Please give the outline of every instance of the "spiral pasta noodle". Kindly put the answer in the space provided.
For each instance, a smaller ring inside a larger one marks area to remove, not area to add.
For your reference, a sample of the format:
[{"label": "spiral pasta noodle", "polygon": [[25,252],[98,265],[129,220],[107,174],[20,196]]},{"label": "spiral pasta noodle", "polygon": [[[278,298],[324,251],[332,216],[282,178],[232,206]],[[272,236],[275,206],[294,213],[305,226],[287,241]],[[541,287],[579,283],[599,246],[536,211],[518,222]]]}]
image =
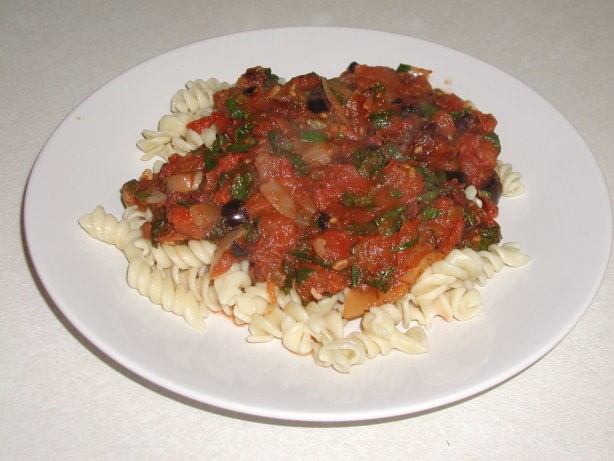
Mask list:
[{"label": "spiral pasta noodle", "polygon": [[[411,317],[409,321],[414,320],[430,329],[432,318],[441,317],[446,321],[457,320],[468,320],[481,312],[482,308],[481,295],[474,287],[474,283],[482,285],[497,272],[506,266],[515,267],[521,266],[529,262],[529,257],[520,252],[519,245],[513,242],[509,242],[502,245],[493,244],[489,246],[488,251],[484,250],[478,252],[468,248],[461,250],[455,249],[443,260],[435,263],[425,270],[410,290],[409,295],[400,299],[398,303],[402,311]],[[411,309],[407,303],[411,303],[419,309]]]},{"label": "spiral pasta noodle", "polygon": [[363,318],[360,331],[354,331],[345,337],[337,338],[329,342],[319,344],[313,350],[312,354],[315,362],[321,366],[332,367],[337,371],[345,373],[349,372],[352,366],[364,363],[366,359],[372,359],[380,355],[388,355],[393,348],[408,354],[420,354],[428,351],[426,336],[423,329],[417,326],[411,327],[404,332],[397,327],[401,320],[402,316],[397,307],[391,304],[386,304],[381,306],[372,308]]},{"label": "spiral pasta noodle", "polygon": [[189,112],[195,114],[202,112],[204,110],[212,110],[214,105],[213,100],[213,94],[221,89],[229,88],[229,83],[221,82],[214,78],[207,79],[209,80],[198,79],[194,81],[189,81],[185,84],[186,89],[180,89],[174,94],[171,100],[171,110],[173,113],[180,112]]},{"label": "spiral pasta noodle", "polygon": [[200,133],[186,127],[191,122],[211,114],[214,107],[213,94],[221,89],[228,88],[229,84],[213,78],[206,80],[198,79],[194,81],[187,81],[185,89],[178,90],[171,99],[171,114],[164,115],[159,121],[157,130],[146,130],[142,132],[143,139],[137,141],[137,146],[143,153],[142,160],[150,160],[157,156],[165,160],[173,153],[184,155],[203,145],[209,148],[215,141],[217,132],[214,126],[206,128]]},{"label": "spiral pasta noodle", "polygon": [[191,268],[199,268],[210,264],[216,247],[213,243],[206,240],[189,240],[186,245],[177,245],[161,244],[154,248],[149,239],[139,238],[134,244],[143,251],[143,256],[150,256],[157,266],[163,269],[175,267],[181,270],[185,270]]},{"label": "spiral pasta noodle", "polygon": [[495,170],[499,176],[501,183],[503,196],[509,197],[521,195],[525,189],[523,184],[521,181],[521,174],[517,172],[513,171],[511,164],[498,161]]},{"label": "spiral pasta noodle", "polygon": [[185,289],[182,285],[177,285],[159,269],[151,267],[144,258],[135,258],[129,262],[127,273],[127,281],[129,286],[138,290],[140,294],[148,298],[155,304],[159,305],[166,311],[172,312],[183,317],[189,325],[198,330],[205,330],[204,318],[208,316],[208,309],[203,303],[198,301],[190,291]]},{"label": "spiral pasta noodle", "polygon": [[250,342],[265,342],[277,337],[287,349],[299,355],[305,355],[311,352],[317,343],[325,343],[342,336],[345,323],[338,311],[333,308],[334,300],[331,304],[330,297],[326,302],[327,306],[323,306],[313,302],[304,307],[300,302],[290,301],[282,305],[277,305],[267,313],[261,313],[252,317],[249,327],[250,335],[246,338]]},{"label": "spiral pasta noodle", "polygon": [[103,207],[98,206],[90,213],[83,216],[79,219],[79,224],[90,236],[104,242],[115,246],[124,253],[129,262],[127,272],[127,281],[129,286],[138,290],[140,294],[149,298],[153,303],[161,305],[163,309],[182,316],[193,327],[201,330],[205,328],[203,319],[208,315],[208,310],[205,304],[193,294],[198,291],[197,287],[196,276],[192,276],[192,289],[186,288],[178,279],[174,281],[170,274],[165,274],[161,267],[154,266],[154,260],[149,252],[150,248],[143,248],[141,226],[150,217],[148,212],[141,212],[135,207],[128,207],[123,214],[122,219],[118,220],[111,214],[106,213]]},{"label": "spiral pasta noodle", "polygon": [[147,213],[139,212],[136,207],[130,207],[126,209],[121,220],[118,221],[112,214],[107,214],[102,206],[97,206],[92,212],[81,217],[78,221],[81,227],[92,237],[103,242],[114,245],[120,250],[124,252],[129,260],[139,255],[139,250],[134,246],[134,242],[141,238],[141,232],[140,228],[147,218]]}]

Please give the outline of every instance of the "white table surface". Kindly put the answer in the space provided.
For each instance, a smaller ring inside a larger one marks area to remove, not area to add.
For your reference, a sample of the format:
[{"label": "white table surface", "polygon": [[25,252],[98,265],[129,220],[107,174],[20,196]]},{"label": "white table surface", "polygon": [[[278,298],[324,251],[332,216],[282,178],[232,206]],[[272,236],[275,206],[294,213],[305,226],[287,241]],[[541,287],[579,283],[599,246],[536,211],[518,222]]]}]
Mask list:
[{"label": "white table surface", "polygon": [[2,196],[0,230],[2,309],[0,320],[0,459],[285,459],[614,459],[614,380],[613,315],[614,271],[611,263],[591,307],[570,334],[544,358],[519,375],[474,398],[423,414],[358,424],[299,424],[240,416],[175,398],[141,379],[123,372],[69,331],[37,287],[27,263],[20,222],[23,193],[31,166],[46,140],[67,113],[107,80],[150,57],[201,39],[244,30],[293,25],[349,26],[396,32],[428,40],[465,52],[500,68],[529,85],[556,106],[582,134],[604,172],[610,191],[614,190],[613,114],[614,40],[614,2],[609,0],[561,1],[427,1],[341,2],[313,1],[206,2],[166,1],[25,1],[0,3],[0,119],[5,146],[0,154]]}]

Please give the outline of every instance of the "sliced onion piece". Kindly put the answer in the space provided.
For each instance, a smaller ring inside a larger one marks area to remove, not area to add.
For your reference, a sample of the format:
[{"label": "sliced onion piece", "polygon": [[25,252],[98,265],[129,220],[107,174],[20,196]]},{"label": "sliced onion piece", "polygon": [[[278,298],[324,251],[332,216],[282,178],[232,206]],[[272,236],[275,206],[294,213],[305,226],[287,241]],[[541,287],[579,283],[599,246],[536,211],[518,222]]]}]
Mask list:
[{"label": "sliced onion piece", "polygon": [[162,192],[158,190],[154,190],[147,199],[145,203],[152,204],[158,204],[163,203],[167,200],[167,195]]},{"label": "sliced onion piece", "polygon": [[203,178],[203,171],[198,171],[194,173],[186,173],[173,175],[168,178],[166,182],[166,191],[171,192],[186,193],[197,190],[202,182]]},{"label": "sliced onion piece", "polygon": [[219,241],[215,250],[212,256],[210,267],[210,272],[215,273],[215,267],[223,255],[228,251],[229,251],[233,243],[240,238],[246,233],[246,229],[242,226],[231,231],[227,234]]},{"label": "sliced onion piece", "polygon": [[209,229],[221,218],[221,212],[219,208],[212,203],[206,203],[202,204],[195,204],[190,207],[190,215],[194,222],[197,226],[202,227]]},{"label": "sliced onion piece", "polygon": [[275,180],[271,180],[265,183],[260,186],[260,191],[267,200],[278,212],[284,216],[294,219],[296,215],[296,206],[290,194],[285,190],[275,181]]},{"label": "sliced onion piece", "polygon": [[329,164],[332,159],[332,147],[329,143],[323,142],[309,142],[296,141],[293,144],[295,150],[309,166],[321,166]]},{"label": "sliced onion piece", "polygon": [[324,239],[320,237],[316,237],[316,238],[312,240],[312,246],[317,256],[323,259],[327,257],[327,252]]}]

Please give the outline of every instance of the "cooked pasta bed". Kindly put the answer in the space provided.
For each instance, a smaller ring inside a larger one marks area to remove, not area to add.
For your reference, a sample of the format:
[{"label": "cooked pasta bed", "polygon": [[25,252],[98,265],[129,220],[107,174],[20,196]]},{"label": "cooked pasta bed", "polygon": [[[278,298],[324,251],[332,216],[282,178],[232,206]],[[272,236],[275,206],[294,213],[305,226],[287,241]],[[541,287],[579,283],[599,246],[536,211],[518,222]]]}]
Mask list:
[{"label": "cooked pasta bed", "polygon": [[[501,243],[496,217],[498,196],[515,196],[525,192],[519,173],[497,158],[500,148],[493,117],[454,96],[427,87],[428,70],[402,65],[395,71],[353,64],[338,80],[302,75],[285,84],[267,69],[248,70],[233,86],[215,79],[190,81],[171,98],[171,113],[161,118],[157,130],[145,130],[138,144],[144,161],[154,162],[139,179],[127,182],[121,190],[126,212],[118,219],[99,206],[78,220],[89,236],[117,247],[128,258],[127,284],[163,309],[183,317],[190,326],[204,331],[209,313],[223,313],[245,328],[247,341],[257,343],[279,340],[287,350],[302,356],[311,355],[316,364],[342,372],[394,349],[413,355],[428,352],[426,333],[436,316],[448,321],[472,319],[484,309],[478,288],[506,266],[519,267],[529,262],[516,243]],[[338,165],[372,189],[343,189],[325,206],[300,192]],[[264,250],[267,220],[279,218],[270,225],[297,233],[292,248],[281,251],[274,233]],[[370,263],[360,252],[380,244],[383,264]],[[351,113],[355,99],[372,108],[364,116]],[[397,175],[410,185],[398,181],[391,186],[384,175]],[[253,94],[266,91],[266,98],[255,102]],[[232,164],[215,177],[222,164]],[[476,151],[466,155],[467,145]],[[197,166],[188,172],[186,164]]]}]

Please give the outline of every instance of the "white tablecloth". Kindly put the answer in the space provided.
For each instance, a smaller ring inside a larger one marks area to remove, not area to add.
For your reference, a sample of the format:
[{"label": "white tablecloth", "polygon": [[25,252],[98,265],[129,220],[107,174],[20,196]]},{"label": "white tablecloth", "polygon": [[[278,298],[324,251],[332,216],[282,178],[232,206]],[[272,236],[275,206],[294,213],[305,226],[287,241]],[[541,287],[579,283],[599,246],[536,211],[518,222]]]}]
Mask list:
[{"label": "white tablecloth", "polygon": [[613,319],[614,270],[610,264],[601,288],[589,309],[571,333],[544,358],[519,375],[477,397],[423,414],[359,424],[301,424],[238,416],[171,397],[137,377],[122,373],[106,358],[68,330],[34,282],[26,260],[20,220],[23,194],[30,168],[42,146],[65,115],[94,90],[118,74],[152,56],[201,39],[243,30],[292,25],[333,25],[376,29],[411,35],[465,52],[500,68],[528,84],[556,106],[580,131],[603,169],[611,192],[614,188],[613,115],[614,37],[614,3],[609,0],[563,1],[422,2],[401,0],[384,2],[264,1],[162,2],[25,0],[0,4],[0,77],[1,125],[5,146],[1,155],[2,216],[0,223],[2,310],[0,317],[0,459],[521,459],[614,459],[614,416]]}]

